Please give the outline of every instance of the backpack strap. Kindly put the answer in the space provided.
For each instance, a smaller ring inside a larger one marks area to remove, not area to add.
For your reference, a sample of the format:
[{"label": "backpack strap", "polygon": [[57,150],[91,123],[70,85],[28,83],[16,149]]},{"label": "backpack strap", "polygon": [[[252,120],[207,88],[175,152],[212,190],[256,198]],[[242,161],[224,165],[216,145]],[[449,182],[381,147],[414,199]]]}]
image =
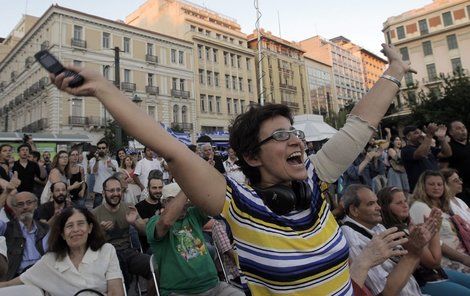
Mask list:
[{"label": "backpack strap", "polygon": [[362,227],[361,227],[356,224],[349,221],[347,221],[342,224],[345,225],[351,228],[357,232],[361,233],[361,234],[370,239],[372,239],[373,236],[366,230]]}]

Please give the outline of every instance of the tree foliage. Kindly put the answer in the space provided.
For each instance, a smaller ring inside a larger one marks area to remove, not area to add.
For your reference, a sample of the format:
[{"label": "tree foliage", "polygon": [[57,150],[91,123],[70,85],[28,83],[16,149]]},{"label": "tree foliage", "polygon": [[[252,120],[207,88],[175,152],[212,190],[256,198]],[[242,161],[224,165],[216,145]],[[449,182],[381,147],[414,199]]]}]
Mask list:
[{"label": "tree foliage", "polygon": [[454,76],[441,77],[442,81],[441,87],[425,91],[421,91],[418,96],[419,102],[411,106],[412,111],[411,115],[408,119],[408,123],[412,123],[418,126],[422,126],[430,122],[446,124],[454,120],[461,120],[466,126],[470,126],[470,78],[461,72]]}]

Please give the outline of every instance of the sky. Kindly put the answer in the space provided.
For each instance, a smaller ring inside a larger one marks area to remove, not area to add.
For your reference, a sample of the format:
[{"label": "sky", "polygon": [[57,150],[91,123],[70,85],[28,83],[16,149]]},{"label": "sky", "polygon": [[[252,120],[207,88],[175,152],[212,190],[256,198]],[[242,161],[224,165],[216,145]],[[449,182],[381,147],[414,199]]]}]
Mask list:
[{"label": "sky", "polygon": [[[381,43],[385,41],[382,31],[383,23],[388,17],[398,15],[406,11],[420,7],[433,2],[431,0],[293,0],[259,0],[259,6],[262,14],[261,21],[261,26],[274,34],[290,41],[300,41],[316,35],[320,35],[328,39],[341,35],[372,52],[379,54]],[[36,16],[40,16],[47,10],[50,5],[55,4],[113,20],[123,19],[146,0],[36,0],[0,0],[0,22],[4,25],[0,26],[0,37],[6,37],[25,13]],[[191,2],[236,19],[244,33],[250,33],[255,29],[256,13],[254,6],[254,0],[193,0]]]}]

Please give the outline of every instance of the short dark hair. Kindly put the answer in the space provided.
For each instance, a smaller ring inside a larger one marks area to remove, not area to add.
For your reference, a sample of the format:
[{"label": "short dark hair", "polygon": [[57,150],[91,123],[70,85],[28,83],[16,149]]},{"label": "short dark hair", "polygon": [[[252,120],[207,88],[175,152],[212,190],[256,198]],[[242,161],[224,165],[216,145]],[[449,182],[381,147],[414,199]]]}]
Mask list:
[{"label": "short dark hair", "polygon": [[278,104],[267,104],[263,106],[254,103],[246,112],[236,117],[229,130],[230,134],[229,144],[234,150],[238,158],[239,165],[242,171],[249,180],[251,184],[256,185],[261,181],[261,175],[259,169],[251,166],[245,161],[244,156],[255,156],[259,153],[260,147],[257,146],[260,141],[259,134],[261,124],[268,119],[278,116],[282,116],[286,118],[293,124],[293,118],[290,109],[286,105]]},{"label": "short dark hair", "polygon": [[37,159],[38,161],[41,157],[41,156],[40,152],[36,151],[32,151],[29,153],[33,156],[32,157]]},{"label": "short dark hair", "polygon": [[21,148],[26,147],[28,148],[31,153],[31,146],[27,143],[23,143],[17,147],[17,152],[20,152]]},{"label": "short dark hair", "polygon": [[48,241],[49,247],[49,252],[55,253],[57,259],[62,260],[65,258],[69,250],[69,248],[65,240],[62,235],[66,222],[73,214],[77,212],[81,213],[85,216],[87,223],[93,226],[86,243],[91,250],[96,251],[100,249],[106,242],[104,233],[100,225],[95,217],[87,208],[83,207],[74,208],[68,207],[63,210],[57,217],[52,224]]},{"label": "short dark hair", "polygon": [[406,126],[403,130],[403,136],[406,137],[408,133],[415,131],[417,128],[418,130],[418,127],[413,125],[408,125],[410,126]]},{"label": "short dark hair", "polygon": [[53,192],[56,184],[61,183],[65,184],[65,188],[67,189],[68,187],[67,183],[62,181],[58,181],[56,182],[55,182],[50,185],[50,191]]},{"label": "short dark hair", "polygon": [[148,187],[150,187],[150,184],[151,180],[157,179],[162,181],[163,183],[163,172],[161,170],[155,169],[149,172],[147,180],[148,180]]},{"label": "short dark hair", "polygon": [[99,146],[101,144],[105,144],[107,148],[108,147],[109,147],[108,143],[104,140],[100,140],[100,142],[99,140],[96,146]]},{"label": "short dark hair", "polygon": [[197,146],[193,144],[191,144],[187,146],[192,152],[196,152],[197,150]]},{"label": "short dark hair", "polygon": [[10,147],[12,150],[13,146],[9,144],[1,144],[0,146],[0,150],[1,150],[5,147]]},{"label": "short dark hair", "polygon": [[104,181],[102,186],[103,188],[103,189],[107,187],[108,186],[106,186],[109,181],[114,180],[119,181],[117,182],[121,183],[121,180],[115,176],[113,175],[111,176]]},{"label": "short dark hair", "polygon": [[351,205],[356,206],[354,207],[359,207],[361,202],[358,195],[358,191],[362,189],[367,189],[372,190],[370,186],[362,184],[351,184],[345,189],[341,198],[342,202],[343,202],[344,208],[346,214],[349,215],[349,209]]}]

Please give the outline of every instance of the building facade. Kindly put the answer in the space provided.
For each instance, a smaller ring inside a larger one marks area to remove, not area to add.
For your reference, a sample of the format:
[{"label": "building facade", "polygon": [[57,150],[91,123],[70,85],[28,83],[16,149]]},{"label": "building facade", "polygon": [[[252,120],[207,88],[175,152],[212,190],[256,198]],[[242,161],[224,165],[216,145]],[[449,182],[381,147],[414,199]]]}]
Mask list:
[{"label": "building facade", "polygon": [[386,41],[398,47],[404,59],[410,61],[417,74],[407,73],[402,82],[402,91],[395,105],[397,109],[397,114],[409,114],[409,104],[419,103],[416,93],[421,90],[440,93],[442,79],[441,75],[453,75],[460,71],[467,73],[470,68],[470,0],[434,0],[432,3],[421,8],[409,11],[397,16],[389,17],[382,27]]},{"label": "building facade", "polygon": [[230,120],[245,110],[247,106],[258,101],[257,94],[255,70],[254,51],[247,47],[246,34],[242,33],[239,25],[236,20],[205,8],[182,0],[148,0],[135,11],[126,17],[125,23],[135,26],[181,38],[193,43],[194,56],[192,61],[195,73],[195,92],[197,119],[198,117],[196,131],[206,133],[227,131]]},{"label": "building facade", "polygon": [[307,80],[308,84],[308,92],[310,99],[313,113],[322,115],[328,117],[335,113],[337,113],[339,109],[337,104],[337,100],[335,90],[333,83],[333,75],[332,66],[321,62],[309,57],[307,53],[304,56]]},{"label": "building facade", "polygon": [[[262,78],[263,88],[258,84],[258,88],[266,103],[277,103],[284,104],[290,107],[294,114],[300,114],[311,113],[312,108],[310,99],[308,94],[307,77],[305,70],[304,52],[298,44],[283,39],[273,35],[271,32],[260,30],[261,38],[261,63],[262,73],[258,73],[258,67],[256,68],[257,76]],[[256,51],[256,63],[259,64],[258,55],[258,36],[256,30],[248,36],[248,46]]]},{"label": "building facade", "polygon": [[341,43],[336,43],[318,36],[315,36],[300,42],[302,48],[308,55],[317,60],[327,64],[331,64],[332,66],[334,78],[334,86],[337,98],[337,106],[340,109],[350,103],[358,101],[365,94],[365,90],[363,70],[361,58],[355,55],[349,48],[341,46]]},{"label": "building facade", "polygon": [[[194,97],[194,79],[192,43],[187,41],[130,26],[120,22],[113,21],[54,5],[48,9],[0,63],[0,123],[5,131],[39,132],[44,131],[56,133],[83,133],[89,135],[93,141],[103,137],[103,130],[110,116],[96,98],[74,97],[59,91],[49,83],[48,73],[34,60],[34,55],[38,50],[47,49],[65,64],[73,64],[97,70],[120,87],[123,92],[157,121],[194,133],[193,123],[196,122],[196,109]],[[119,65],[120,71],[116,71],[115,48],[119,51]],[[177,59],[172,58],[176,51]]]}]

